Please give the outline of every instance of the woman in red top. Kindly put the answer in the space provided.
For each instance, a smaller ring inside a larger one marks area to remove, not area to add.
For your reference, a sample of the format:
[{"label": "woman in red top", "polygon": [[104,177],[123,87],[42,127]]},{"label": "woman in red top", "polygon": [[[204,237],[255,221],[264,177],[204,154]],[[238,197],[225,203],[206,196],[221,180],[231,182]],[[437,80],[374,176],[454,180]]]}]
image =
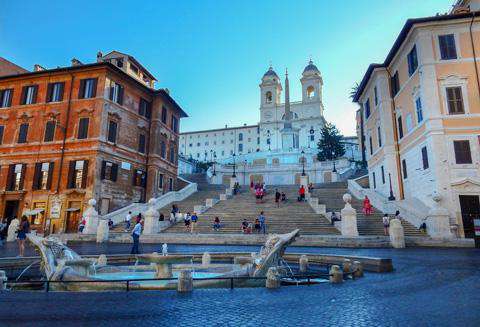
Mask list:
[{"label": "woman in red top", "polygon": [[363,202],[363,211],[365,215],[371,215],[373,211],[372,206],[368,197],[369,196],[365,196],[365,198]]},{"label": "woman in red top", "polygon": [[305,189],[303,185],[302,185],[299,190],[299,201],[304,201],[305,199]]}]

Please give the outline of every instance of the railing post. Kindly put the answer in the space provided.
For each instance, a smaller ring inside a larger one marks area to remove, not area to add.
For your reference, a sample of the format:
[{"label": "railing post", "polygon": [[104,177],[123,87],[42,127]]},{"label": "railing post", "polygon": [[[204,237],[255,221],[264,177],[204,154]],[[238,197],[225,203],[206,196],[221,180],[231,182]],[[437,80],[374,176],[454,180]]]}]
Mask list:
[{"label": "railing post", "polygon": [[234,288],[233,277],[231,277],[230,280],[230,289],[233,289]]},{"label": "railing post", "polygon": [[130,288],[130,284],[128,279],[126,282],[127,282],[126,287],[126,291],[129,292]]}]

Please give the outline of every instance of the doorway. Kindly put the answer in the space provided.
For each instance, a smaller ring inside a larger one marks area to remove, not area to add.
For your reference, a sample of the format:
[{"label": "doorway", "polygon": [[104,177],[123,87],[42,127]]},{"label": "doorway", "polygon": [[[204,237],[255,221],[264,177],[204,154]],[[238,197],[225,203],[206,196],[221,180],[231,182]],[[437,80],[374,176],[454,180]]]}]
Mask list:
[{"label": "doorway", "polygon": [[11,201],[6,201],[5,206],[4,213],[4,217],[7,218],[8,223],[8,225],[13,218],[13,217],[17,217],[18,219],[18,215],[19,201],[17,200],[9,200]]},{"label": "doorway", "polygon": [[474,219],[480,218],[480,199],[478,195],[459,195],[459,197],[462,219],[463,227],[465,238],[474,238]]},{"label": "doorway", "polygon": [[66,220],[66,233],[75,233],[79,230],[78,229],[80,218],[80,214],[81,202],[79,201],[72,201],[68,203],[67,215]]}]

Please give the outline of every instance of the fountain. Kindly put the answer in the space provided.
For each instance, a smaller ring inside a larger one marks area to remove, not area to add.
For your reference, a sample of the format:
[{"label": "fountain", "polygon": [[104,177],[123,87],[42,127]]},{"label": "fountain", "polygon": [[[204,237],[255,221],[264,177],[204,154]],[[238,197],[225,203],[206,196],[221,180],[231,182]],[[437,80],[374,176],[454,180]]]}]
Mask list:
[{"label": "fountain", "polygon": [[235,286],[239,287],[261,286],[265,285],[265,280],[261,277],[266,277],[270,268],[276,268],[270,272],[274,271],[281,277],[286,277],[288,273],[280,262],[287,246],[291,244],[299,234],[299,230],[297,229],[289,233],[269,236],[265,244],[259,253],[252,254],[250,261],[233,264],[208,263],[206,259],[202,264],[194,264],[192,255],[172,255],[167,252],[137,255],[135,265],[125,266],[99,265],[96,260],[83,258],[58,240],[52,237],[44,238],[34,235],[27,235],[28,239],[40,252],[43,272],[48,280],[53,282],[50,288],[60,290],[72,290],[77,291],[126,289],[124,280],[129,280],[129,289],[177,289],[177,277],[186,275],[186,271],[192,275],[194,287],[223,287],[231,282],[228,277],[258,277],[254,279],[243,278],[235,280]]}]

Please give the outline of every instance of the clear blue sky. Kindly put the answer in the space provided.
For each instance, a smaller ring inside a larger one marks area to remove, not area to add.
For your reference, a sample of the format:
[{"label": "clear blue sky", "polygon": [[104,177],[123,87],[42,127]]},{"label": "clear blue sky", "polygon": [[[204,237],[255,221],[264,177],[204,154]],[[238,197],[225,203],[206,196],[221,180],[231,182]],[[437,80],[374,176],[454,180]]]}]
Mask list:
[{"label": "clear blue sky", "polygon": [[299,100],[301,95],[299,77],[310,56],[321,71],[324,79],[324,99],[326,119],[336,124],[342,132],[349,135],[354,133],[354,113],[356,108],[348,97],[349,90],[356,81],[360,81],[369,63],[383,61],[407,18],[427,16],[448,11],[454,0],[437,0],[293,1],[266,0],[262,1],[135,1],[20,1],[0,0],[0,55],[30,70],[36,62],[48,68],[68,65],[73,57],[85,62],[94,62],[98,50],[105,52],[115,49],[133,55],[159,79],[157,86],[169,88],[172,95],[191,117],[182,121],[182,131],[257,123],[259,119],[259,82],[270,61],[283,80],[285,68],[289,69],[292,101]]}]

